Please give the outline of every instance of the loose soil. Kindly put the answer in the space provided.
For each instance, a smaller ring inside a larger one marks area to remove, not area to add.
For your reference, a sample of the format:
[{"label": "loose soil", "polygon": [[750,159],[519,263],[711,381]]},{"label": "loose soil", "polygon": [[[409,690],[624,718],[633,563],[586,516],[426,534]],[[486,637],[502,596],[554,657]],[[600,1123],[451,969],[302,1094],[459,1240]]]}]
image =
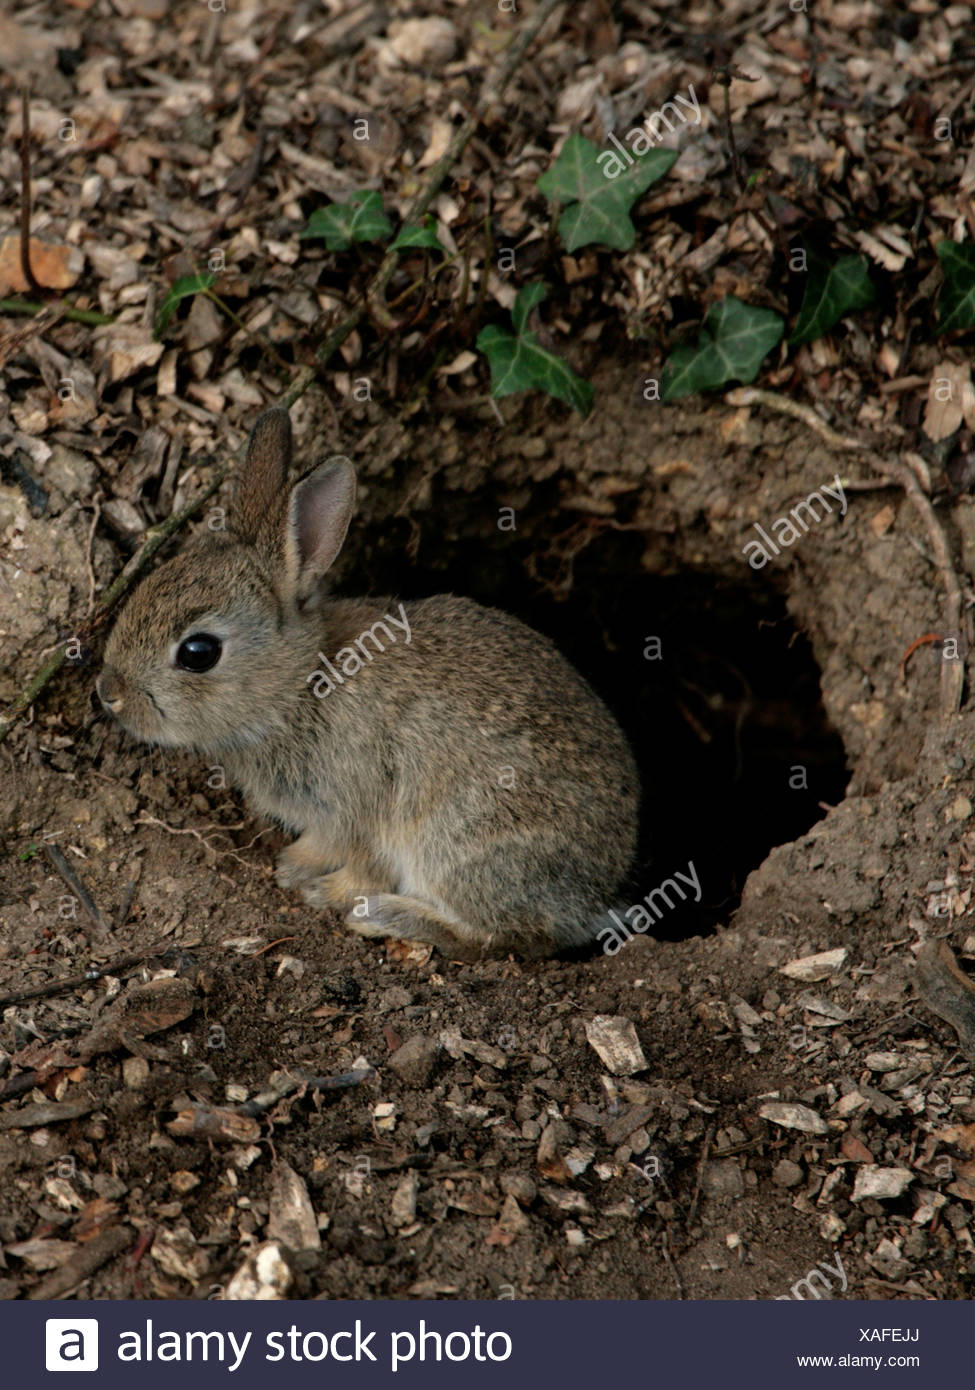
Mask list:
[{"label": "loose soil", "polygon": [[[121,953],[168,942],[170,968],[194,983],[193,1016],[151,1040],[145,1066],[126,1065],[124,1048],[57,1077],[45,1096],[86,1101],[81,1117],[18,1132],[16,1104],[5,1108],[1,1233],[6,1244],[76,1238],[80,1210],[97,1226],[122,1219],[150,1242],[140,1264],[118,1257],[82,1286],[86,1297],[201,1297],[224,1283],[266,1231],[274,1165],[289,1164],[307,1183],[323,1246],[293,1254],[293,1297],[765,1298],[777,1296],[839,1254],[852,1296],[960,1298],[970,1294],[970,1157],[943,1136],[971,1134],[973,1082],[950,1031],[914,999],[912,947],[936,934],[969,951],[971,715],[937,723],[937,656],[926,646],[899,676],[901,653],[937,620],[938,595],[913,513],[895,492],[852,493],[846,517],[830,516],[763,572],[751,572],[741,552],[754,519],[776,517],[836,473],[837,460],[793,422],[718,407],[674,413],[634,398],[632,368],[601,371],[594,417],[568,430],[558,408],[529,403],[515,423],[461,431],[451,419],[417,431],[391,482],[367,488],[341,585],[374,573],[381,588],[400,565],[406,527],[393,521],[417,468],[437,464],[427,505],[410,508],[418,589],[466,567],[478,596],[490,597],[497,509],[517,502],[518,542],[547,565],[550,590],[575,550],[576,585],[620,637],[626,585],[685,584],[699,601],[664,633],[659,663],[642,656],[658,617],[650,606],[629,618],[633,680],[676,684],[708,622],[704,583],[807,637],[822,671],[822,713],[801,721],[784,680],[763,699],[742,690],[730,715],[716,679],[687,713],[697,736],[721,745],[728,724],[738,729],[739,779],[696,775],[689,786],[664,746],[668,725],[637,728],[651,822],[675,815],[710,902],[732,893],[725,848],[746,880],[742,904],[708,936],[668,942],[637,936],[616,955],[546,962],[462,964],[349,939],[335,922],[285,898],[271,880],[278,835],[253,821],[214,771],[190,757],[135,748],[89,706],[92,669],[78,669],[59,688],[55,714],[39,718],[4,757],[12,810],[4,895],[3,989],[70,972],[88,957],[84,914],[34,845],[57,843],[110,919],[135,881],[134,898],[112,944]],[[340,1075],[365,1058],[376,1077],[333,1098],[293,1097],[277,1106],[254,1146],[173,1138],[166,1125],[190,1099],[215,1106],[261,1092],[276,1069]],[[112,993],[105,983],[7,1010],[6,1048],[85,1035]],[[562,479],[631,482],[633,533],[607,532],[559,492],[515,488],[526,445]],[[749,789],[752,746],[780,745],[777,789],[762,768],[767,827],[802,799],[806,834],[759,855],[734,808],[734,787]],[[632,1077],[611,1077],[586,1038],[586,1023],[598,1014],[634,1022],[647,1066]],[[839,734],[849,763],[850,790],[833,809],[814,804],[838,770],[814,758],[807,764],[808,794],[790,786],[805,747],[830,749]],[[858,1167],[909,1168],[913,1184],[896,1200],[851,1199]],[[387,1059],[415,1033],[439,1043],[430,1079],[397,1075]],[[821,1136],[783,1128],[759,1115],[768,1099],[799,1102],[827,1120]],[[779,973],[786,961],[844,946],[845,964],[811,987]],[[654,853],[639,870],[644,893],[686,862]],[[4,1290],[13,1297],[44,1275],[11,1255]],[[882,536],[869,523],[885,504],[896,516]],[[973,512],[964,502],[951,515],[963,538]],[[911,1217],[924,1201],[937,1209],[925,1223]],[[723,799],[720,825],[708,811],[716,793]],[[450,487],[461,456],[465,490]],[[782,737],[792,707],[794,744]]]}]

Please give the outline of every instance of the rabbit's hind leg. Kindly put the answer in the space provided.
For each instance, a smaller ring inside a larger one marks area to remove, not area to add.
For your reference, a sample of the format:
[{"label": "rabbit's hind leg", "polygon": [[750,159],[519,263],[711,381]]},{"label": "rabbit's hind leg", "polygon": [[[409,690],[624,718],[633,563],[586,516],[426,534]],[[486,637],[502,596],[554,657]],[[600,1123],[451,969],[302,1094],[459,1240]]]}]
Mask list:
[{"label": "rabbit's hind leg", "polygon": [[358,909],[362,913],[362,903],[374,901],[374,895],[388,893],[393,885],[375,866],[360,859],[353,859],[334,871],[320,875],[304,885],[301,889],[302,896],[309,905],[319,908],[336,908],[343,912]]},{"label": "rabbit's hind leg", "polygon": [[314,831],[306,831],[280,852],[277,859],[276,878],[278,885],[287,890],[296,890],[319,878],[333,866],[342,861],[342,856],[328,837]]},{"label": "rabbit's hind leg", "polygon": [[361,895],[345,920],[346,926],[358,935],[371,938],[392,938],[405,941],[416,941],[431,944],[451,959],[468,961],[481,958],[482,947],[469,928],[458,920],[449,918],[430,905],[418,899],[391,893]]}]

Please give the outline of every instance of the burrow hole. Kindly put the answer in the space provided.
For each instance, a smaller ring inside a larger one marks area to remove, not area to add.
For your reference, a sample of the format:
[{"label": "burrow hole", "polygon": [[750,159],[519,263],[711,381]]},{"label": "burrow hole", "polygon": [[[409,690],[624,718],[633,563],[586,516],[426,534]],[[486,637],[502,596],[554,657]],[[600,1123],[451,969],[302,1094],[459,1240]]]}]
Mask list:
[{"label": "burrow hole", "polygon": [[[609,531],[592,540],[574,560],[571,590],[558,599],[539,582],[536,557],[546,541],[536,524],[530,545],[514,535],[501,542],[484,525],[485,510],[470,499],[453,498],[449,540],[424,526],[415,559],[406,558],[409,540],[417,534],[408,521],[385,522],[351,536],[338,592],[415,598],[451,591],[509,611],[553,639],[613,710],[631,740],[642,773],[643,803],[639,854],[624,900],[633,903],[692,861],[703,891],[701,903],[680,902],[651,928],[653,936],[674,940],[707,933],[737,908],[746,876],[763,862],[772,848],[800,837],[843,797],[849,778],[844,747],[821,705],[820,673],[809,643],[788,615],[784,599],[767,576],[752,576],[745,566],[740,585],[691,568],[667,578],[642,572],[640,535]],[[545,526],[553,538],[578,518],[554,517]]]}]

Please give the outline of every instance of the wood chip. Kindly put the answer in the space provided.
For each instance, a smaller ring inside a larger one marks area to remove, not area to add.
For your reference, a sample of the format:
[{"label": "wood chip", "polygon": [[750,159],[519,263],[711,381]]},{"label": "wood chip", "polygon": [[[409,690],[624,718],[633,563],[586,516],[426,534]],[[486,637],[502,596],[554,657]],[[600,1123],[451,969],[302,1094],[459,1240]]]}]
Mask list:
[{"label": "wood chip", "polygon": [[616,1075],[631,1075],[649,1068],[639,1040],[634,1025],[629,1019],[617,1016],[597,1015],[585,1023],[587,1040],[610,1071]]}]

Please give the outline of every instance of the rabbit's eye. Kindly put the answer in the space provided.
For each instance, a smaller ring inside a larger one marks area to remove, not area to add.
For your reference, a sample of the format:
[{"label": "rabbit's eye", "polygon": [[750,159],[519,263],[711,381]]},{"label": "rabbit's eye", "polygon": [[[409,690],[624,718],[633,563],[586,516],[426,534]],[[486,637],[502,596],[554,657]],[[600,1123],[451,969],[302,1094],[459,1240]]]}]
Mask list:
[{"label": "rabbit's eye", "polygon": [[205,672],[213,668],[219,660],[222,652],[222,645],[219,639],[207,633],[196,633],[185,639],[180,645],[176,654],[176,664],[182,669],[197,673]]}]

